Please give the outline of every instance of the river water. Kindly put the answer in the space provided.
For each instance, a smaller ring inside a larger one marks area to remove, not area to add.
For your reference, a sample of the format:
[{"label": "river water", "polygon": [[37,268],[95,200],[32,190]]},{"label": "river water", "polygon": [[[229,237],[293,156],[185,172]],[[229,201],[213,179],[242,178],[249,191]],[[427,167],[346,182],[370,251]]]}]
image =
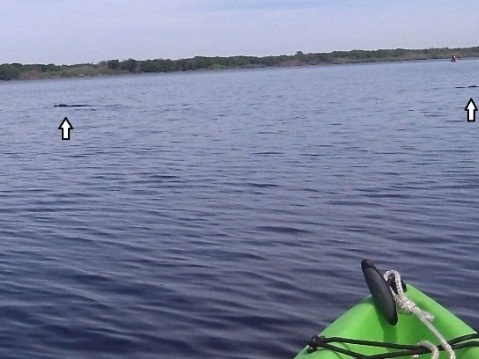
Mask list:
[{"label": "river water", "polygon": [[[406,279],[440,301],[472,325],[479,326],[479,253],[479,123],[468,123],[464,108],[471,97],[479,101],[478,75],[479,60],[455,62],[440,61],[164,74],[0,83],[0,185],[0,358],[292,358],[310,337],[367,294],[360,269],[361,258],[370,258],[382,269],[398,269]],[[58,127],[65,116],[73,125],[70,141],[62,140]],[[59,104],[82,107],[53,107]]]}]

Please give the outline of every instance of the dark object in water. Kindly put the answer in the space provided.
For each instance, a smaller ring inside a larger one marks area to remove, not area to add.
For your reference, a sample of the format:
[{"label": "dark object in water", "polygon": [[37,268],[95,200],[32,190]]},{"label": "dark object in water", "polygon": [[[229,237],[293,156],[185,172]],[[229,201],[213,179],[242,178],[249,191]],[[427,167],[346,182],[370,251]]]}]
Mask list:
[{"label": "dark object in water", "polygon": [[479,85],[468,85],[470,86],[465,87],[467,86],[456,86],[455,88],[461,89],[468,88],[475,88],[479,87]]},{"label": "dark object in water", "polygon": [[89,107],[89,105],[85,104],[65,104],[61,103],[59,104],[55,104],[54,107]]}]

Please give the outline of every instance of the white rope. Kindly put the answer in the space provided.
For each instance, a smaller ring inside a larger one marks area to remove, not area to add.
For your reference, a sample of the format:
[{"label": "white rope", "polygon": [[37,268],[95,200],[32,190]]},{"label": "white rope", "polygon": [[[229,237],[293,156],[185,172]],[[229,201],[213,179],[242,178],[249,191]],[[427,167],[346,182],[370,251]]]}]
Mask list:
[{"label": "white rope", "polygon": [[[400,312],[408,314],[414,314],[436,337],[439,341],[441,345],[449,355],[449,359],[456,359],[455,354],[451,346],[450,346],[442,335],[432,323],[434,316],[430,313],[419,308],[413,301],[406,297],[403,290],[400,274],[396,271],[389,270],[384,275],[384,279],[387,281],[390,275],[394,275],[395,281],[394,283],[396,288],[397,294],[391,289],[396,305]],[[431,343],[427,341],[421,341],[420,345],[432,350],[433,345],[436,351],[438,349]],[[436,356],[435,351],[432,351],[433,354],[432,359],[438,359],[439,351]]]},{"label": "white rope", "polygon": [[[432,355],[431,359],[438,359],[440,354],[439,350],[434,344],[429,341],[422,341],[418,343],[419,345],[428,349],[431,351]],[[415,357],[419,357],[417,354]]]}]

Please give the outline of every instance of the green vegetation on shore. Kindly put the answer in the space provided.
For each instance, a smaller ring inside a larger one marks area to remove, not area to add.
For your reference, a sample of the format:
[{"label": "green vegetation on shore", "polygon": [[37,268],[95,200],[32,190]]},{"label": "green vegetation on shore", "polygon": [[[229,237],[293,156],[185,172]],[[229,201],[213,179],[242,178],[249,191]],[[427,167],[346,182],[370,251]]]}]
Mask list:
[{"label": "green vegetation on shore", "polygon": [[17,63],[5,64],[0,65],[0,80],[33,79],[111,75],[134,73],[151,73],[216,69],[300,66],[311,65],[401,61],[443,59],[451,58],[454,53],[458,58],[479,57],[479,47],[472,47],[468,48],[435,48],[418,50],[408,49],[393,49],[338,51],[327,53],[311,53],[305,54],[299,51],[294,55],[267,56],[263,57],[247,56],[213,57],[197,56],[193,58],[173,60],[165,59],[146,60],[142,61],[131,59],[121,61],[117,60],[103,61],[97,64],[57,65],[51,64],[29,64],[25,65]]}]

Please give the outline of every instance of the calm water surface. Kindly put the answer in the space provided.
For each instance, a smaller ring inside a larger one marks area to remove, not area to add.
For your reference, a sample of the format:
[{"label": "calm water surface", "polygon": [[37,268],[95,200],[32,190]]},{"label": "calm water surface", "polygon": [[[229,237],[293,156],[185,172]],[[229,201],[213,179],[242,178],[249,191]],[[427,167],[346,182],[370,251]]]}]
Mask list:
[{"label": "calm water surface", "polygon": [[[367,256],[384,269],[394,269],[475,326],[479,326],[479,255],[479,123],[467,123],[464,108],[471,96],[479,101],[478,80],[479,61],[429,62],[168,74],[147,76],[0,83],[0,172],[0,358],[291,358],[318,331],[368,293],[360,271],[360,260]],[[66,115],[73,125],[70,141],[62,141],[58,126]],[[85,107],[53,107],[60,103]]]}]

